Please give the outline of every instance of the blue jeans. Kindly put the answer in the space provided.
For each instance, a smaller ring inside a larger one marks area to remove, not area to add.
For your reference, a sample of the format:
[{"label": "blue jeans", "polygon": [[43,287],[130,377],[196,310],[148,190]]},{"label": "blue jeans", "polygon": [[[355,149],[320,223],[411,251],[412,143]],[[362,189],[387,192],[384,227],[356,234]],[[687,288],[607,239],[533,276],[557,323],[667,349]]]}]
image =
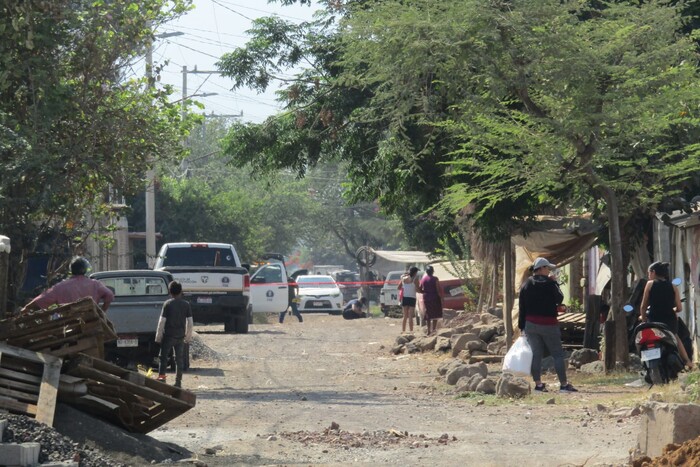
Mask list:
[{"label": "blue jeans", "polygon": [[171,350],[174,349],[175,353],[176,380],[174,384],[178,387],[181,386],[184,364],[184,349],[185,347],[184,338],[177,339],[167,336],[163,336],[160,348],[159,374],[161,375],[165,374]]},{"label": "blue jeans", "polygon": [[542,358],[543,358],[545,346],[553,358],[556,372],[561,385],[567,384],[567,379],[563,348],[561,342],[561,330],[559,325],[540,325],[527,321],[525,327],[525,334],[528,342],[533,352],[533,357],[531,369],[531,375],[535,381],[541,381],[541,376]]},{"label": "blue jeans", "polygon": [[[296,302],[291,302],[289,306],[291,307],[292,311],[293,314],[298,318],[299,322],[303,322],[303,319],[298,309],[298,306]],[[287,310],[283,311],[285,312],[280,313],[279,319],[279,323],[283,323]]]}]

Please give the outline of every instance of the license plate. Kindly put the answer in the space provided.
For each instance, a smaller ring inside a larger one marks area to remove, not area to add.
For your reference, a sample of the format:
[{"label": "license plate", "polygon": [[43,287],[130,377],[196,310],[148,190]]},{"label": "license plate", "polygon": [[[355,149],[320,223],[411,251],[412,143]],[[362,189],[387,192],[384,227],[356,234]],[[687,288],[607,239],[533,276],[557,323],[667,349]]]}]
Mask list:
[{"label": "license plate", "polygon": [[130,338],[128,339],[118,339],[117,342],[117,347],[138,347],[138,339],[136,338]]},{"label": "license plate", "polygon": [[197,299],[197,303],[204,304],[212,304],[213,302],[212,298],[210,297],[198,297]]},{"label": "license plate", "polygon": [[654,349],[644,350],[641,353],[641,359],[643,362],[661,358],[661,349],[659,348],[652,348]]},{"label": "license plate", "polygon": [[314,301],[313,304],[313,306],[320,307],[324,306],[322,301]]}]

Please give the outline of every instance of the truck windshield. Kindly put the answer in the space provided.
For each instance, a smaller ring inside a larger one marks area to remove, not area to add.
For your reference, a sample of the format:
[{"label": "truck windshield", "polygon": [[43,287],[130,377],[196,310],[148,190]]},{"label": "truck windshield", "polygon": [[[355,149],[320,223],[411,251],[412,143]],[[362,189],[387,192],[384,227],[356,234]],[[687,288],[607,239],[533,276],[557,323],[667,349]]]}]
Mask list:
[{"label": "truck windshield", "polygon": [[238,266],[231,251],[223,248],[204,248],[198,247],[196,248],[168,248],[166,255],[163,259],[163,266],[225,266],[234,267]]}]

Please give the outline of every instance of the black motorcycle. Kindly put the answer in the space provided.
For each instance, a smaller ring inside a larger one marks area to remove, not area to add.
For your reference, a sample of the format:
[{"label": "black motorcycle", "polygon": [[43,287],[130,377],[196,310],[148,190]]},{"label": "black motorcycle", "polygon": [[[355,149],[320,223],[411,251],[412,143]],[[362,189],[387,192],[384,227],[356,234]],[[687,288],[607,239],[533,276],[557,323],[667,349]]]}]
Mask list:
[{"label": "black motorcycle", "polygon": [[678,375],[685,367],[679,353],[674,333],[665,324],[654,322],[645,322],[635,327],[635,344],[646,372],[644,379],[649,385],[664,384],[676,379]]}]

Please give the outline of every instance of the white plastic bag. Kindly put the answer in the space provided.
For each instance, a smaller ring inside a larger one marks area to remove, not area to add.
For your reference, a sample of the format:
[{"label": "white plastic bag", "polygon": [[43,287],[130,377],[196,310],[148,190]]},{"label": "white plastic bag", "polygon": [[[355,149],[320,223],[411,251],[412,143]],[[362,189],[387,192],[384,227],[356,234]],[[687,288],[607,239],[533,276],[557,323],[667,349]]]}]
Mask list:
[{"label": "white plastic bag", "polygon": [[503,361],[503,372],[508,372],[520,376],[526,376],[530,375],[533,356],[533,352],[527,340],[524,336],[520,336],[508,351]]}]

